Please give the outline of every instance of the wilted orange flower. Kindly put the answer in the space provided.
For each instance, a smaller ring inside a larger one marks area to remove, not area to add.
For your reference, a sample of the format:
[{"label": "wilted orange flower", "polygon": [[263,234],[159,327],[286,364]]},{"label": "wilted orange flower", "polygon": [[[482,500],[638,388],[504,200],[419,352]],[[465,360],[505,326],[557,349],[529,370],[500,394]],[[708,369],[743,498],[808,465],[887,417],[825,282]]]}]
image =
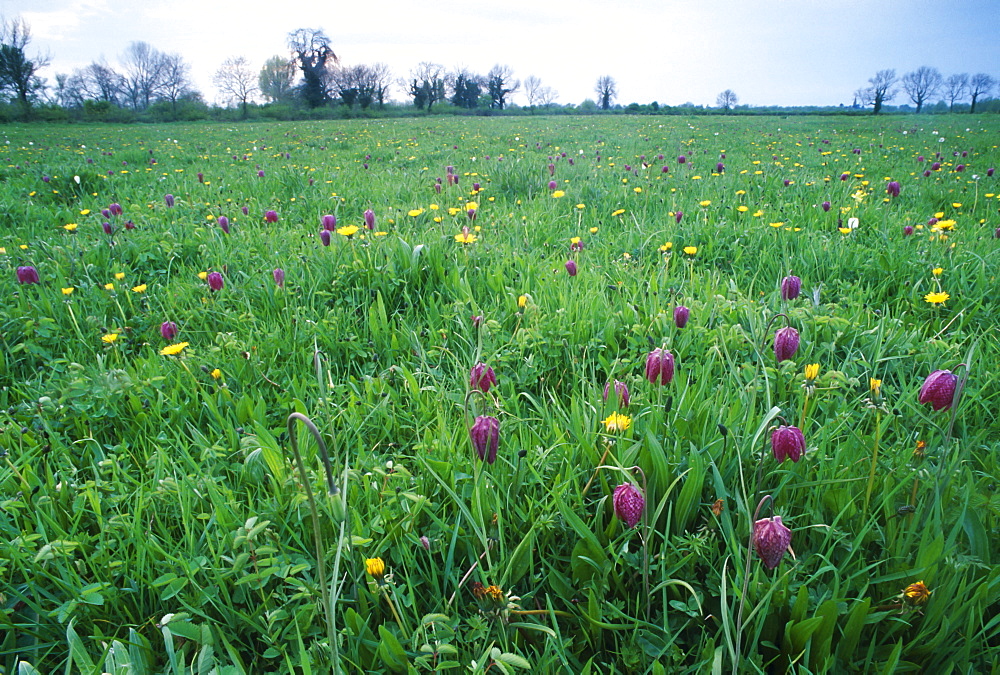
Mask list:
[{"label": "wilted orange flower", "polygon": [[904,599],[907,603],[915,606],[925,604],[929,599],[931,592],[922,580],[917,582],[909,585],[902,592]]}]

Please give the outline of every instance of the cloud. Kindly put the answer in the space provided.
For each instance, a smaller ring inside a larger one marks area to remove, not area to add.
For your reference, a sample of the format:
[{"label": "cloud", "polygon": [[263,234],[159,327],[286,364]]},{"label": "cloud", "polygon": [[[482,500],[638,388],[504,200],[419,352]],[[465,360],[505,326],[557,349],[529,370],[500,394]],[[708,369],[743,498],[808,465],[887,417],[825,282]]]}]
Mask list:
[{"label": "cloud", "polygon": [[39,39],[58,41],[76,37],[81,26],[85,21],[93,17],[109,13],[108,0],[76,0],[67,7],[60,9],[21,12],[21,16],[31,27],[33,37]]}]

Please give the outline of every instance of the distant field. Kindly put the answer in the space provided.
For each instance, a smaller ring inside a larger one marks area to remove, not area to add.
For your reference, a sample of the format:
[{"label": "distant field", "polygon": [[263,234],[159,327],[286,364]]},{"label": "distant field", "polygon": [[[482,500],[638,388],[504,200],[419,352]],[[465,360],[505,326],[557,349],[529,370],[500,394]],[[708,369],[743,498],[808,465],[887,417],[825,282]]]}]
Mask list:
[{"label": "distant field", "polygon": [[[181,126],[33,126],[0,128],[0,653],[0,673],[265,673],[469,671],[556,673],[851,672],[991,672],[1000,643],[1000,346],[997,281],[1000,264],[1000,119],[997,115],[878,118],[472,118]],[[329,449],[333,495],[315,442],[294,412],[312,419]],[[306,473],[294,460],[292,428]]]}]

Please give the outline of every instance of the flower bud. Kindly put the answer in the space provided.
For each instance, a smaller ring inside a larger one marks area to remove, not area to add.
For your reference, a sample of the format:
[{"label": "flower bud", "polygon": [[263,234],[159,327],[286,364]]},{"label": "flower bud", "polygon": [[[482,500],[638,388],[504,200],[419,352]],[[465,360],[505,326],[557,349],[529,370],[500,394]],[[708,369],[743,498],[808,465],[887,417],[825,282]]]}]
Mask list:
[{"label": "flower bud", "polygon": [[161,324],[160,331],[161,335],[165,340],[170,341],[175,339],[179,330],[177,324],[172,321],[166,321]]},{"label": "flower bud", "polygon": [[772,434],[771,438],[772,452],[775,458],[779,463],[784,461],[787,458],[797,463],[806,450],[803,432],[799,428],[792,426],[779,426]]},{"label": "flower bud", "polygon": [[470,439],[480,459],[491,465],[495,462],[499,443],[499,422],[495,417],[487,416],[477,416],[470,430]]},{"label": "flower bud", "polygon": [[576,276],[578,270],[576,262],[573,260],[568,260],[565,264],[565,268],[570,276]]},{"label": "flower bud", "polygon": [[780,516],[761,519],[754,523],[752,537],[753,546],[755,550],[767,569],[772,570],[779,565],[784,554],[789,547],[791,539],[791,530],[782,524]]},{"label": "flower bud", "polygon": [[230,231],[228,218],[225,216],[220,216],[217,220],[218,225],[227,235]]},{"label": "flower bud", "polygon": [[283,287],[285,278],[285,271],[281,268],[275,268],[272,273],[274,281],[278,287]]},{"label": "flower bud", "polygon": [[[623,382],[614,379],[614,388],[615,394],[619,402],[621,408],[628,408],[630,401],[630,394],[627,385]],[[603,392],[603,399],[606,403],[610,392],[611,386],[611,382],[607,382]]]},{"label": "flower bud", "polygon": [[829,212],[831,207],[831,203],[829,201],[825,201],[823,202],[822,202],[821,206],[824,211],[825,212]]},{"label": "flower bud", "polygon": [[375,214],[371,209],[367,209],[364,213],[364,217],[365,227],[370,230],[374,230],[375,226]]},{"label": "flower bud", "polygon": [[164,200],[167,207],[173,207],[175,202],[175,197],[171,194],[167,194],[164,196]]},{"label": "flower bud", "polygon": [[790,326],[786,326],[776,332],[774,340],[774,350],[776,359],[779,363],[783,361],[793,358],[799,346],[800,340],[798,331]]},{"label": "flower bud", "polygon": [[901,191],[901,187],[898,181],[889,181],[886,188],[886,193],[891,197],[898,197]]},{"label": "flower bud", "polygon": [[484,393],[488,393],[489,389],[498,383],[497,382],[493,368],[481,362],[477,362],[470,370],[470,378],[469,385],[471,389],[478,389]]},{"label": "flower bud", "polygon": [[950,409],[953,404],[958,379],[956,375],[948,370],[936,370],[927,377],[919,392],[918,399],[921,404],[930,403],[935,411]]},{"label": "flower bud", "polygon": [[801,281],[800,277],[792,275],[784,277],[781,283],[781,296],[784,301],[793,300],[799,296],[801,289]]},{"label": "flower bud", "polygon": [[667,385],[673,379],[675,362],[672,354],[664,349],[658,348],[653,350],[648,354],[646,362],[646,379],[653,384]]},{"label": "flower bud", "polygon": [[613,493],[613,504],[616,516],[625,523],[629,529],[634,528],[641,520],[645,505],[645,499],[641,491],[630,482],[617,486]]},{"label": "flower bud", "polygon": [[909,236],[913,234],[914,233],[914,229],[912,225],[908,225],[904,226],[903,231],[904,236]]},{"label": "flower bud", "polygon": [[683,305],[678,305],[673,312],[673,319],[676,327],[680,329],[684,328],[688,322],[690,314],[689,308]]},{"label": "flower bud", "polygon": [[332,231],[336,229],[337,220],[334,215],[327,214],[327,215],[322,216],[321,221],[322,226],[324,230]]},{"label": "flower bud", "polygon": [[323,246],[330,246],[330,230],[319,230],[319,241],[323,242]]},{"label": "flower bud", "polygon": [[221,290],[224,286],[224,280],[222,274],[218,272],[212,272],[207,275],[206,280],[212,292]]},{"label": "flower bud", "polygon": [[40,283],[40,279],[36,268],[32,266],[19,266],[16,270],[17,279],[19,284],[27,285]]}]

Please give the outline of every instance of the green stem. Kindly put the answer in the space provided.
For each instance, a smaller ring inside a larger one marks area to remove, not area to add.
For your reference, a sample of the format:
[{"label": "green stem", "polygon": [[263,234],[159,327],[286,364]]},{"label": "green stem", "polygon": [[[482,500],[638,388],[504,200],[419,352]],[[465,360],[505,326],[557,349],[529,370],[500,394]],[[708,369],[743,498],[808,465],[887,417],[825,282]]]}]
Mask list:
[{"label": "green stem", "polygon": [[872,456],[869,478],[866,491],[865,500],[864,512],[867,513],[869,507],[871,494],[873,489],[877,465],[877,459],[882,430],[881,423],[881,412],[877,412],[875,438]]}]

